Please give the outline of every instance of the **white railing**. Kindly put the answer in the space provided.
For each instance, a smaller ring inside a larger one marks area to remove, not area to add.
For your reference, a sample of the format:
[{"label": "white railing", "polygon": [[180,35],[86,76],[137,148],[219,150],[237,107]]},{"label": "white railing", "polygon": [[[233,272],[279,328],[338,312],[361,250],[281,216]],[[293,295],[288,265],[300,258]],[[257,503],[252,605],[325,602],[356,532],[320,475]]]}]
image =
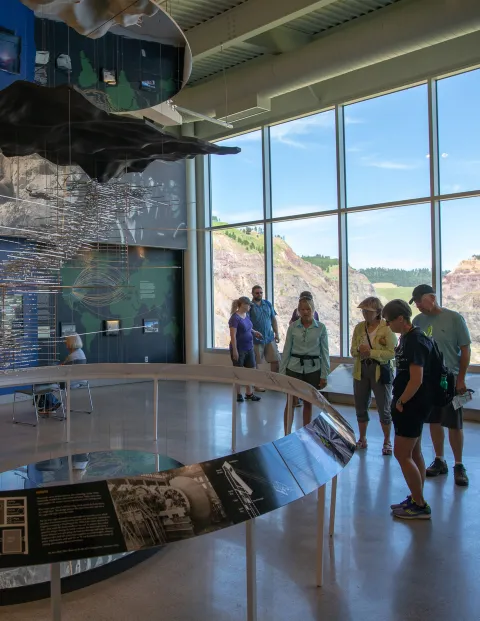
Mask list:
[{"label": "white railing", "polygon": [[[158,440],[158,415],[159,381],[194,381],[227,384],[232,385],[232,453],[236,447],[237,385],[253,385],[272,391],[285,393],[287,397],[287,431],[291,432],[293,417],[293,396],[299,397],[311,403],[319,409],[322,416],[345,441],[354,448],[355,442],[354,432],[343,418],[316,389],[302,381],[283,375],[251,369],[220,366],[170,364],[143,364],[119,363],[117,364],[95,364],[64,366],[41,367],[3,372],[0,376],[0,388],[65,382],[67,395],[65,415],[66,423],[66,441],[71,442],[71,432],[70,383],[82,380],[145,380],[153,382],[153,410],[152,433],[154,441]],[[255,537],[255,520],[246,521],[246,566],[247,588],[247,613],[248,621],[257,621],[256,586]],[[323,586],[323,558],[325,502],[325,483],[317,489],[317,540],[316,585]],[[60,604],[61,594],[59,564],[55,563],[51,565],[51,586],[52,620],[57,621],[61,618]],[[332,480],[332,489],[330,509],[330,537],[334,533],[337,475]]]}]

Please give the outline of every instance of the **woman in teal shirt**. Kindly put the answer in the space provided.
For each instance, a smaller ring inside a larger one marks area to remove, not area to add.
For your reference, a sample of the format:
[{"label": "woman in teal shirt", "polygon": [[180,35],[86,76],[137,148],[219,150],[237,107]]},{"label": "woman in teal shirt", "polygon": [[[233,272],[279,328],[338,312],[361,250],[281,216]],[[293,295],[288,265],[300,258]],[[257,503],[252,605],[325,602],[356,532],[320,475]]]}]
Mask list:
[{"label": "woman in teal shirt", "polygon": [[[279,373],[305,381],[318,390],[325,388],[330,370],[330,362],[327,331],[324,324],[314,319],[315,310],[313,300],[309,298],[303,297],[299,299],[298,310],[300,318],[289,326],[287,333]],[[311,422],[312,404],[304,400],[303,411],[303,426]],[[287,408],[285,408],[284,427],[287,434]]]}]

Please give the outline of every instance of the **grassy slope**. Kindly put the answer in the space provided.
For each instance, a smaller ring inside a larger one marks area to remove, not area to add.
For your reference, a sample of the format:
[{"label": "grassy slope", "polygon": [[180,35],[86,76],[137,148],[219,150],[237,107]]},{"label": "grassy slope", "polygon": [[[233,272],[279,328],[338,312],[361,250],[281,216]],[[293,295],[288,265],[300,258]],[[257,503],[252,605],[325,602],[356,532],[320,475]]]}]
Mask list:
[{"label": "grassy slope", "polygon": [[[396,299],[402,299],[408,302],[410,299],[412,291],[412,287],[400,287],[396,286],[391,283],[377,283],[380,285],[388,285],[383,287],[378,287],[376,283],[373,283],[378,296],[389,301]],[[415,305],[412,306],[413,317],[419,313]]]}]

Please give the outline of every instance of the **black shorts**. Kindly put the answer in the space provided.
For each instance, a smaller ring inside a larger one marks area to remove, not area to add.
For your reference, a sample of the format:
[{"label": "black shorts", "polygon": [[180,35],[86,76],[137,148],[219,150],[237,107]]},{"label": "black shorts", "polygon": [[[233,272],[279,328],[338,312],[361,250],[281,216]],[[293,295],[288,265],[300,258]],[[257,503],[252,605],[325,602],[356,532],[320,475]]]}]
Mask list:
[{"label": "black shorts", "polygon": [[451,429],[463,429],[463,408],[455,410],[452,402],[450,404],[444,407],[440,407],[434,406],[428,418],[427,422],[440,424],[444,427]]},{"label": "black shorts", "polygon": [[254,349],[252,348],[251,350],[238,352],[239,357],[238,360],[234,360],[232,356],[232,352],[230,349],[230,355],[232,360],[233,366],[237,367],[252,368],[256,368],[256,365]]},{"label": "black shorts", "polygon": [[321,374],[320,370],[309,373],[305,373],[303,374],[292,371],[287,368],[286,371],[286,375],[290,377],[301,380],[309,384],[316,389],[320,391],[320,386]]},{"label": "black shorts", "polygon": [[431,407],[424,402],[419,402],[411,404],[405,404],[401,413],[396,408],[396,404],[397,398],[392,401],[392,420],[396,436],[411,438],[417,438],[421,436],[424,424],[427,420],[431,411]]}]

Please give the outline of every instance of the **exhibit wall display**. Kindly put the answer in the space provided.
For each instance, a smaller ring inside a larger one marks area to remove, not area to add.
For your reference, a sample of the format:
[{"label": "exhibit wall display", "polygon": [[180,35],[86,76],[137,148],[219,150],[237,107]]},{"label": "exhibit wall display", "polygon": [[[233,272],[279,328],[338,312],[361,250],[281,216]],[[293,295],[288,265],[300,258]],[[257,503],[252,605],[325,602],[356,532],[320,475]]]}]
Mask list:
[{"label": "exhibit wall display", "polygon": [[[139,247],[129,247],[124,256],[118,249],[106,245],[100,249],[66,264],[61,271],[62,292],[57,297],[57,321],[61,324],[74,324],[83,341],[85,354],[89,363],[108,362],[184,362],[182,285],[183,285],[182,255],[180,251]],[[145,331],[144,318],[156,322],[156,330]],[[64,345],[59,343],[59,358],[67,354]]]}]

